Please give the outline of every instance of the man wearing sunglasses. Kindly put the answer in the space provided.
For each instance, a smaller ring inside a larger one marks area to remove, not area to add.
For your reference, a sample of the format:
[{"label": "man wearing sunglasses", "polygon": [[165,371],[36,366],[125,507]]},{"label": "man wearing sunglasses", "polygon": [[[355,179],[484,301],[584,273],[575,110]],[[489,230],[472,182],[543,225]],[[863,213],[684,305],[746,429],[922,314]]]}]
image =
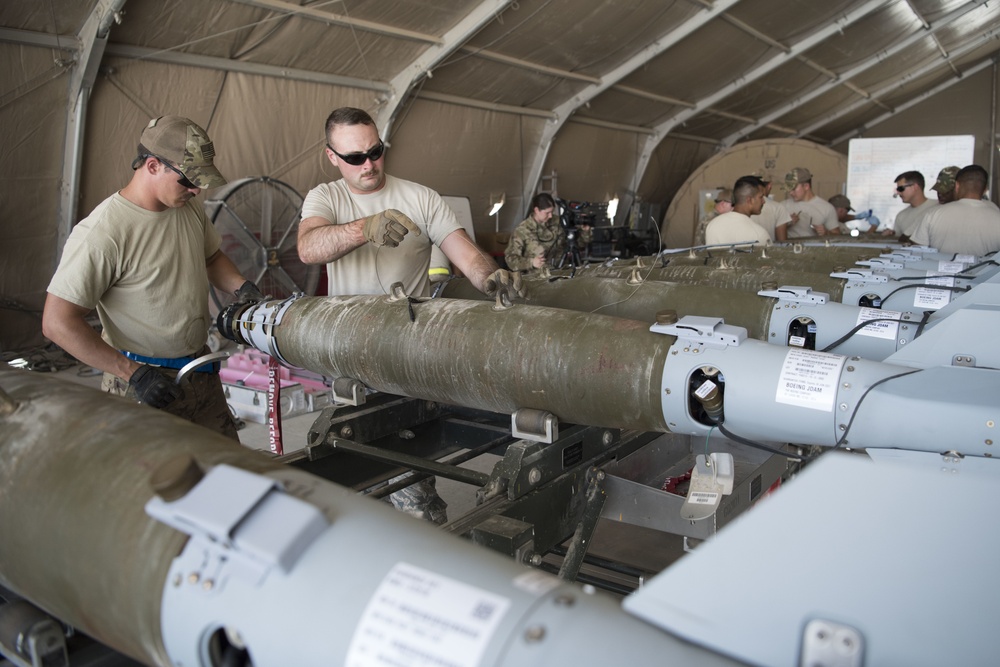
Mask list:
[{"label": "man wearing sunglasses", "polygon": [[[43,314],[43,333],[75,358],[105,372],[101,388],[177,415],[240,441],[218,377],[218,362],[203,364],[177,384],[178,370],[208,351],[206,343],[210,322],[208,306],[209,283],[246,301],[263,299],[257,287],[245,278],[220,248],[221,237],[206,217],[202,205],[193,199],[204,189],[224,185],[226,180],[214,165],[215,147],[203,129],[185,117],[165,116],[151,120],[142,132],[129,184],[100,204],[72,230],[49,288]],[[98,334],[84,319],[95,307],[104,333]]]},{"label": "man wearing sunglasses", "polygon": [[438,246],[453,264],[479,289],[487,294],[494,293],[499,285],[512,285],[518,277],[499,269],[494,260],[474,243],[443,199],[430,188],[385,174],[385,146],[370,115],[361,109],[346,107],[332,111],[326,122],[326,156],[343,178],[314,187],[305,198],[298,233],[298,249],[301,260],[308,264],[327,264],[329,295],[384,294],[394,282],[401,282],[412,297],[430,295],[429,269],[432,244]]},{"label": "man wearing sunglasses", "polygon": [[900,242],[906,243],[910,241],[910,237],[926,214],[934,207],[938,205],[936,201],[928,199],[924,194],[925,180],[921,172],[917,171],[906,171],[895,178],[895,197],[897,197],[908,206],[896,215],[893,226],[894,231],[899,237]]},{"label": "man wearing sunglasses", "polygon": [[[501,288],[520,292],[520,275],[501,270],[490,256],[477,247],[442,198],[428,187],[385,174],[385,146],[370,115],[361,109],[345,107],[334,110],[326,120],[326,157],[342,176],[339,180],[314,187],[305,198],[298,233],[298,252],[304,264],[327,264],[329,295],[387,294],[392,284],[400,281],[409,296],[426,296],[430,294],[429,270],[432,244],[438,246],[447,257],[480,291],[490,294]],[[440,524],[447,520],[446,504],[436,492],[433,477],[390,495],[394,507],[408,514]]]}]

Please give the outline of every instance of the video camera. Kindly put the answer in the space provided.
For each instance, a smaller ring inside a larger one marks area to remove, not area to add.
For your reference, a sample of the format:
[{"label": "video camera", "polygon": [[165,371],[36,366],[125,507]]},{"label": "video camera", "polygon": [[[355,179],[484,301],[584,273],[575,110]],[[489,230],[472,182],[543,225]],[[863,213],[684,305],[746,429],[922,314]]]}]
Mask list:
[{"label": "video camera", "polygon": [[593,227],[597,225],[599,220],[606,217],[606,204],[602,203],[596,204],[588,202],[568,201],[556,198],[555,200],[561,225],[567,231],[567,236],[571,241],[575,236],[575,231],[578,226],[587,225]]}]

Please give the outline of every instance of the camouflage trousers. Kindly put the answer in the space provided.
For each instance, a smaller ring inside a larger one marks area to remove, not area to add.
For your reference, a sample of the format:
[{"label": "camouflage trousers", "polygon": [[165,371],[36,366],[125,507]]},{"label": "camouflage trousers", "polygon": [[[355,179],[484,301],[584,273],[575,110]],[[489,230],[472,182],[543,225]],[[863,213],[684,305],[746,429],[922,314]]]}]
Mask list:
[{"label": "camouflage trousers", "polygon": [[[394,507],[398,510],[415,517],[441,525],[447,522],[447,504],[438,494],[436,490],[436,480],[433,476],[390,494],[389,498]],[[404,479],[411,473],[405,473],[389,480],[390,484]]]},{"label": "camouflage trousers", "polygon": [[[239,442],[239,435],[224,394],[220,377],[217,373],[191,372],[180,383],[184,394],[162,410],[217,432]],[[104,373],[101,387],[104,392],[138,401],[134,391],[127,382],[109,373]],[[156,368],[160,372],[172,379],[176,378],[178,370],[164,368]]]}]

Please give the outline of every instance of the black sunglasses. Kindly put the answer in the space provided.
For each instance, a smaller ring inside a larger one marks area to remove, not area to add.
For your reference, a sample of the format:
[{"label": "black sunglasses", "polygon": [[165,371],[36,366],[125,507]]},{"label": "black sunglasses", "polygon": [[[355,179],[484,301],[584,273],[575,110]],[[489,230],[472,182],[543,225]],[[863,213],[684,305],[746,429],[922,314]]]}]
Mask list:
[{"label": "black sunglasses", "polygon": [[380,141],[378,144],[366,152],[343,154],[338,153],[329,143],[325,145],[340,159],[352,166],[358,166],[362,165],[369,159],[374,162],[381,158],[385,150],[384,142]]},{"label": "black sunglasses", "polygon": [[152,155],[150,156],[155,158],[163,165],[177,174],[179,178],[177,182],[183,187],[187,189],[200,189],[200,187],[188,179],[181,171],[159,156]]},{"label": "black sunglasses", "polygon": [[900,193],[904,192],[906,188],[911,186],[914,183],[909,183],[904,185],[896,187],[896,192]]}]

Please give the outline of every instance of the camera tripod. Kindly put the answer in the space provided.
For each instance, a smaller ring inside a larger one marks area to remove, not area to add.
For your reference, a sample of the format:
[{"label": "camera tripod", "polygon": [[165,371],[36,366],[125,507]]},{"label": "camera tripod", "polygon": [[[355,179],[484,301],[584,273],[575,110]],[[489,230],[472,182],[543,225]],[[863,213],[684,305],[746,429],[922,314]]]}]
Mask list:
[{"label": "camera tripod", "polygon": [[569,264],[572,268],[571,273],[571,277],[575,275],[575,271],[582,263],[580,252],[576,244],[576,229],[569,229],[567,232],[567,249],[555,267],[560,269]]}]

